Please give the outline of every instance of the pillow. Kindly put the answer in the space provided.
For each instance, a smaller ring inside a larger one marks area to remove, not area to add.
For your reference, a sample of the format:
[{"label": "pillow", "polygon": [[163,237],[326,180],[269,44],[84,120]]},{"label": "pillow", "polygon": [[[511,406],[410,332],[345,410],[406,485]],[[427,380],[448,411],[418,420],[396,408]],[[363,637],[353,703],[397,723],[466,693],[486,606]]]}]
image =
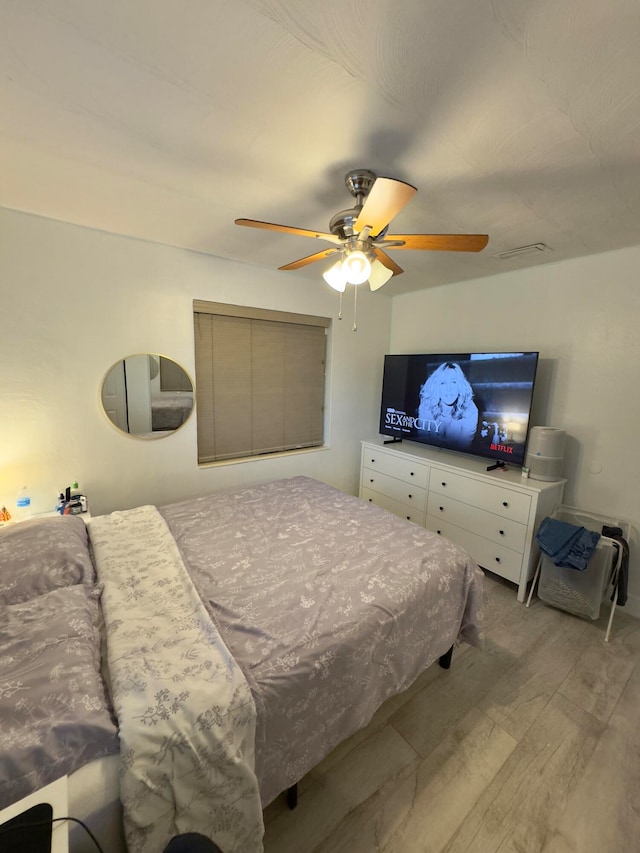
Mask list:
[{"label": "pillow", "polygon": [[55,590],[26,602],[0,608],[0,781],[0,809],[64,775],[72,773],[91,760],[119,752],[117,730],[100,673],[99,591],[95,588],[80,584]]},{"label": "pillow", "polygon": [[77,516],[61,516],[29,520],[4,527],[0,531],[0,604],[14,604],[26,601],[55,589],[81,583],[92,583],[96,578],[90,553],[88,536],[85,522]]}]

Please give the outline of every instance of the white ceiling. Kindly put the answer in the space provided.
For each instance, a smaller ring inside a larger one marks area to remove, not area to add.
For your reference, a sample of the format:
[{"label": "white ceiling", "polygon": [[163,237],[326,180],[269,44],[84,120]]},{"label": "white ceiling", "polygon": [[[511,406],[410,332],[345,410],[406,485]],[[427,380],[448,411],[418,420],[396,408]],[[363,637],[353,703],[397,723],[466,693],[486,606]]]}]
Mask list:
[{"label": "white ceiling", "polygon": [[[391,231],[407,233],[489,233],[489,245],[479,254],[389,250],[389,254],[406,270],[384,288],[389,295],[640,243],[640,0],[226,0],[0,0],[0,206],[273,268],[329,246],[306,238],[240,228],[233,221],[241,216],[327,232],[331,215],[353,205],[343,179],[347,170],[359,166],[415,185],[419,193],[393,221]],[[546,243],[553,251],[506,261],[495,258],[498,252],[533,243]],[[304,275],[320,285],[325,262],[281,275]]]}]

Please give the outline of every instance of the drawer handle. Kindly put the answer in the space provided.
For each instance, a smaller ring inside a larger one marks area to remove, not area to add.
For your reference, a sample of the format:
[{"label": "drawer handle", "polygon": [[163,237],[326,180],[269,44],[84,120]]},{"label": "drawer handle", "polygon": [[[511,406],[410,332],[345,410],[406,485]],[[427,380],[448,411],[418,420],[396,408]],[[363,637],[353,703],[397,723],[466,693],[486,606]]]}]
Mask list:
[{"label": "drawer handle", "polygon": [[374,479],[372,478],[370,478],[370,483],[373,483],[374,481]]},{"label": "drawer handle", "polygon": [[444,507],[442,506],[440,506],[439,509],[440,511],[444,511]]},{"label": "drawer handle", "polygon": [[441,535],[441,530],[438,530],[436,531],[438,535]]},{"label": "drawer handle", "polygon": [[412,499],[412,494],[408,494],[408,498],[411,499]]},{"label": "drawer handle", "polygon": [[408,520],[411,520],[411,516],[406,516],[407,521]]},{"label": "drawer handle", "polygon": [[444,487],[446,487],[447,483],[446,482],[442,482],[441,485]]},{"label": "drawer handle", "polygon": [[368,501],[371,502],[373,502],[371,497],[370,499],[369,497]]},{"label": "drawer handle", "polygon": [[499,534],[502,536],[506,535],[505,534],[505,531],[503,530],[499,530]]},{"label": "drawer handle", "polygon": [[495,560],[498,564],[499,563],[501,562],[501,558],[500,557],[496,557]]},{"label": "drawer handle", "polygon": [[373,458],[369,461],[371,461],[371,463],[375,463],[375,459]]},{"label": "drawer handle", "polygon": [[505,507],[509,507],[509,502],[505,501],[503,501],[502,505]]},{"label": "drawer handle", "polygon": [[410,476],[414,476],[414,472],[412,470],[410,473]]}]

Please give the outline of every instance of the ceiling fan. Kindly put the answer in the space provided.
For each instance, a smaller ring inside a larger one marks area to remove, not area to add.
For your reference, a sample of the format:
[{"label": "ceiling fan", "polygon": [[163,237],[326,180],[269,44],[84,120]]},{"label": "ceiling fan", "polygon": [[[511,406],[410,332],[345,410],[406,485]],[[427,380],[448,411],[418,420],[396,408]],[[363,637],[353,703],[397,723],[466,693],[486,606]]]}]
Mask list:
[{"label": "ceiling fan", "polygon": [[415,187],[402,181],[377,175],[368,169],[355,169],[345,175],[345,184],[355,199],[355,206],[334,214],[329,224],[330,233],[315,231],[244,218],[234,220],[238,225],[310,237],[330,242],[333,246],[279,267],[282,270],[295,270],[314,262],[338,255],[337,262],[323,274],[325,281],[342,294],[348,284],[360,284],[368,281],[371,289],[375,291],[384,285],[392,276],[401,274],[403,270],[387,253],[386,249],[456,251],[477,252],[482,250],[488,242],[488,236],[479,234],[464,235],[424,234],[387,234],[389,223],[408,203],[417,191]]}]

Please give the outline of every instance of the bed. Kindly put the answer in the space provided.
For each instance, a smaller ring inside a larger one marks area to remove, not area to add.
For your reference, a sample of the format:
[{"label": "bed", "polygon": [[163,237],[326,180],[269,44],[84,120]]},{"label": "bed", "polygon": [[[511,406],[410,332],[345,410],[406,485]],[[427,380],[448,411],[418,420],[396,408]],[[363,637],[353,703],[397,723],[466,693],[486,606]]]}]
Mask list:
[{"label": "bed", "polygon": [[189,392],[179,393],[163,392],[152,397],[151,404],[152,431],[162,431],[178,429],[189,417],[193,408],[193,394]]},{"label": "bed", "polygon": [[[480,644],[483,600],[482,573],[464,551],[445,539],[308,477],[296,477],[230,490],[163,507],[146,506],[91,519],[88,524],[74,517],[33,520],[0,532],[0,713],[0,808],[61,775],[69,773],[72,809],[114,835],[109,848],[116,851],[122,801],[127,842],[131,851],[157,851],[177,831],[199,831],[214,838],[226,853],[262,850],[262,808],[292,786],[339,743],[364,726],[384,700],[408,688],[418,675],[460,640]],[[54,698],[42,683],[60,687]],[[31,636],[36,625],[45,635]]]}]

